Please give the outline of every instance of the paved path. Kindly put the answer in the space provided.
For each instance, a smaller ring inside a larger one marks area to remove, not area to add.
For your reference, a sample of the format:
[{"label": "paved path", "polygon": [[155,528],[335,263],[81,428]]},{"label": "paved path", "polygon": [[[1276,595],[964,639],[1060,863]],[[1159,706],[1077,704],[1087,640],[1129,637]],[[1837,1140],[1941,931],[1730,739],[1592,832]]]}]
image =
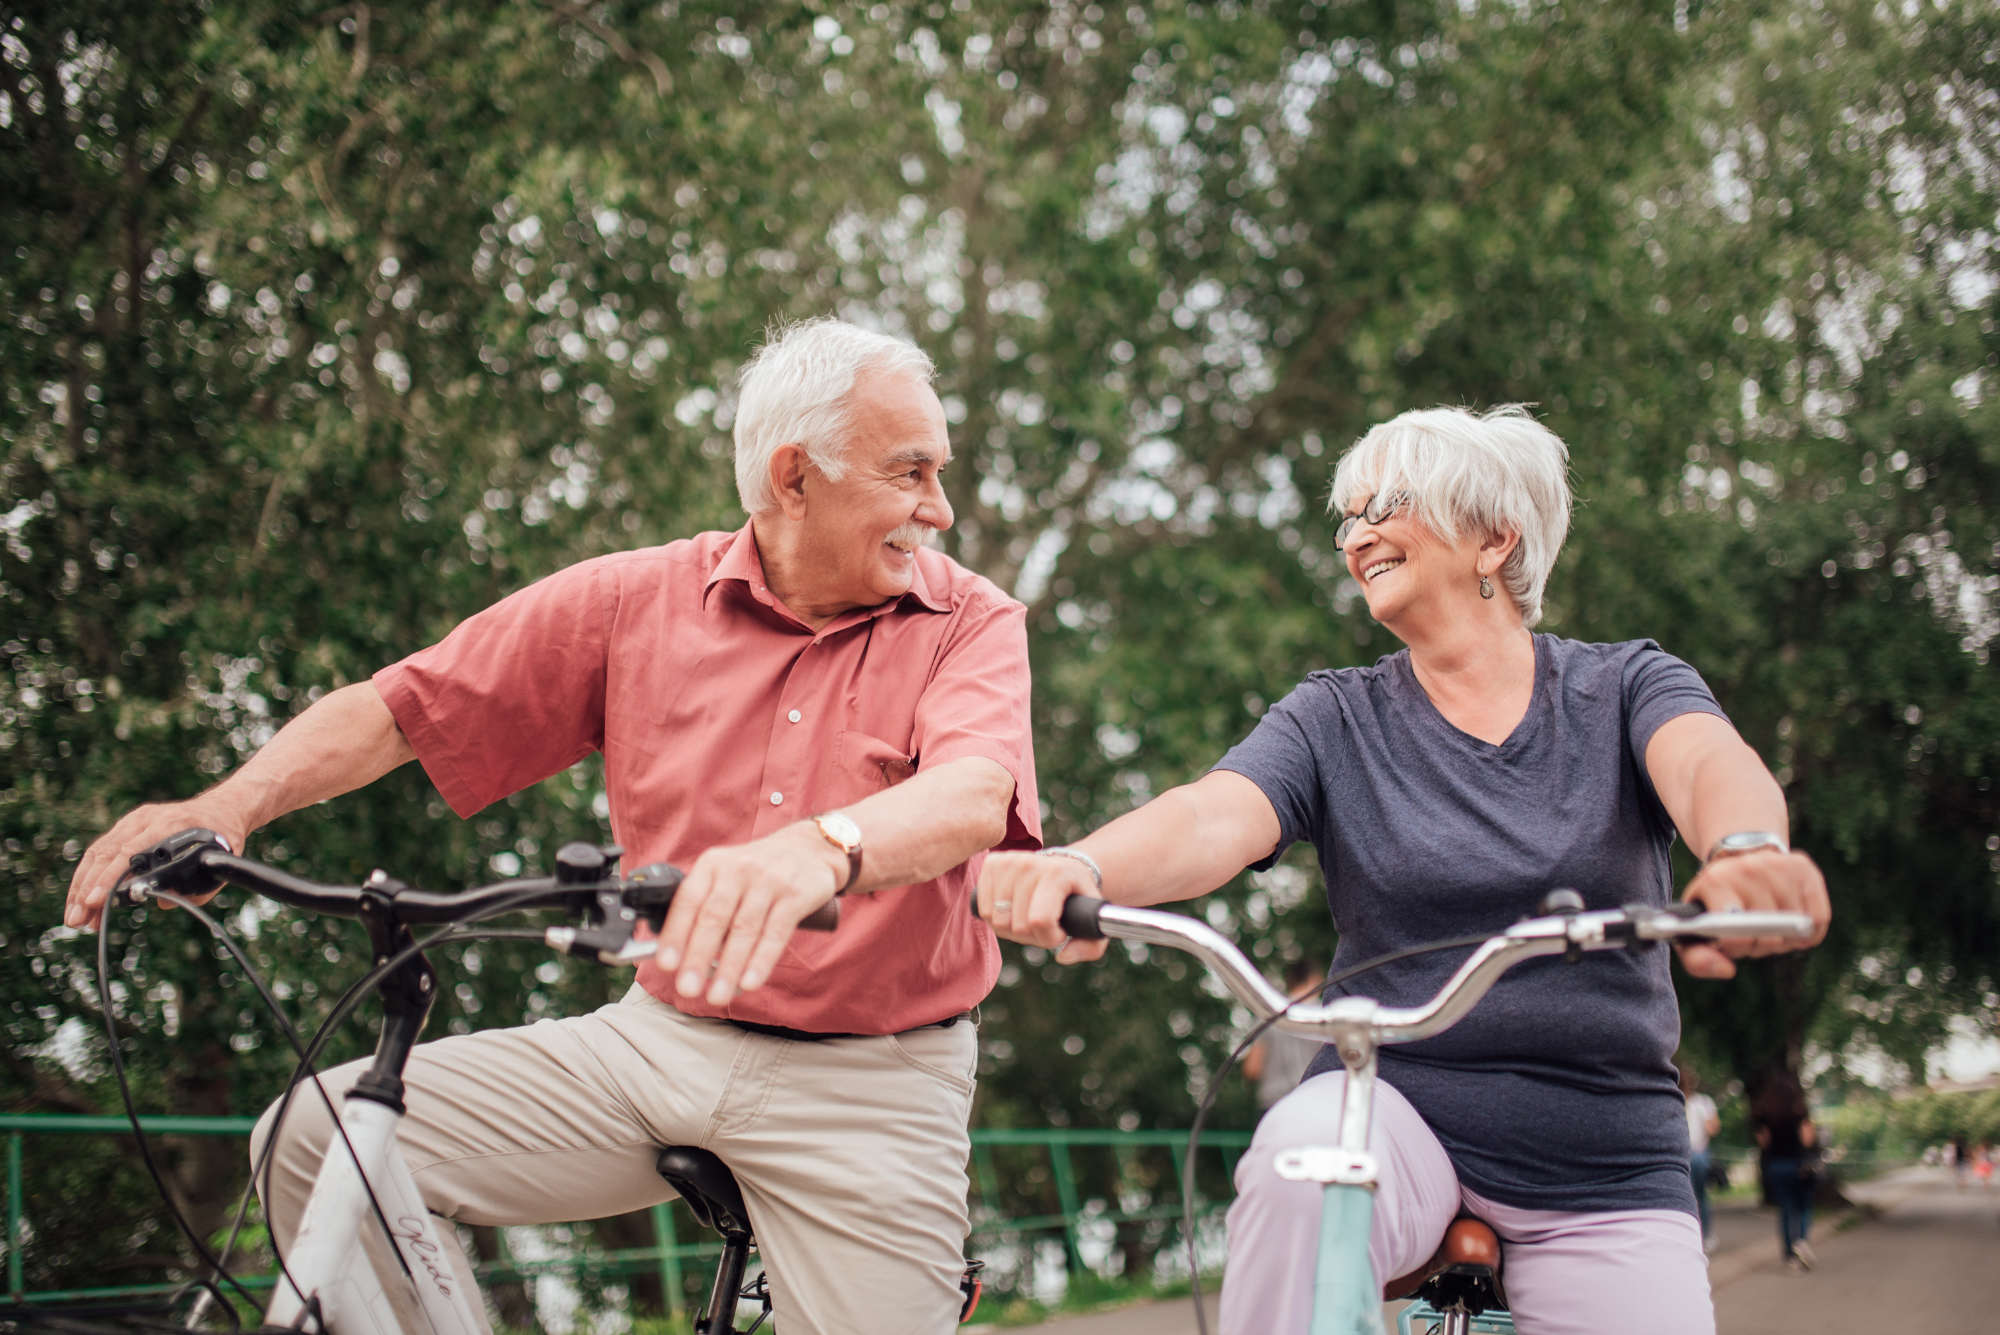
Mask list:
[{"label": "paved path", "polygon": [[1882,1213],[1839,1231],[1816,1232],[1817,1268],[1797,1275],[1773,1263],[1721,1286],[1717,1292],[1718,1335],[1789,1335],[1806,1330],[1818,1335],[1885,1335],[1918,1332],[2000,1330],[2000,1190],[1956,1189],[1940,1171],[1918,1169],[1849,1191],[1859,1202],[1875,1204]]},{"label": "paved path", "polygon": [[[1716,1210],[1717,1250],[1710,1264],[1720,1335],[1903,1335],[1907,1332],[2000,1330],[2000,1189],[1956,1189],[1941,1170],[1919,1168],[1897,1172],[1847,1190],[1863,1208],[1861,1216],[1816,1225],[1814,1241],[1820,1264],[1810,1274],[1794,1274],[1782,1267],[1774,1211],[1741,1203]],[[1053,1335],[1196,1335],[1192,1305],[1181,1300],[1057,1320],[1038,1328]]]}]

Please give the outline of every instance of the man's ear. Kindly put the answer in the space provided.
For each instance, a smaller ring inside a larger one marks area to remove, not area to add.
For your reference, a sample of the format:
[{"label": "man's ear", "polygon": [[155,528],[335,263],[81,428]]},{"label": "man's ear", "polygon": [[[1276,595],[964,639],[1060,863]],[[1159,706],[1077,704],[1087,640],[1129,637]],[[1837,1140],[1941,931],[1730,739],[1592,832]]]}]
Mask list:
[{"label": "man's ear", "polygon": [[1519,531],[1502,531],[1490,533],[1482,540],[1477,557],[1477,568],[1483,576],[1491,576],[1498,573],[1519,545],[1521,537]]},{"label": "man's ear", "polygon": [[779,507],[791,521],[803,520],[806,512],[806,480],[812,466],[804,449],[796,444],[783,444],[773,452],[769,464],[771,488]]}]

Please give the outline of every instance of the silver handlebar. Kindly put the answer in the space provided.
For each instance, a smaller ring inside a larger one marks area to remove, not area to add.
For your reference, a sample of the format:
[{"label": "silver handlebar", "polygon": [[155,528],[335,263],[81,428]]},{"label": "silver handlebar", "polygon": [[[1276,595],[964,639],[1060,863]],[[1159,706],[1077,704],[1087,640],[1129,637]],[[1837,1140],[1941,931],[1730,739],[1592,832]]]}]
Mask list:
[{"label": "silver handlebar", "polygon": [[1200,959],[1260,1021],[1282,1014],[1273,1026],[1341,1046],[1412,1042],[1444,1031],[1470,1011],[1508,968],[1527,958],[1636,946],[1671,939],[1811,938],[1814,923],[1806,914],[1768,911],[1687,914],[1670,910],[1635,909],[1603,910],[1530,918],[1481,943],[1432,999],[1418,1007],[1386,1007],[1367,997],[1342,997],[1326,1003],[1296,1004],[1269,983],[1233,943],[1204,923],[1189,916],[1105,903],[1095,911],[1096,926],[1107,936],[1186,951]]}]

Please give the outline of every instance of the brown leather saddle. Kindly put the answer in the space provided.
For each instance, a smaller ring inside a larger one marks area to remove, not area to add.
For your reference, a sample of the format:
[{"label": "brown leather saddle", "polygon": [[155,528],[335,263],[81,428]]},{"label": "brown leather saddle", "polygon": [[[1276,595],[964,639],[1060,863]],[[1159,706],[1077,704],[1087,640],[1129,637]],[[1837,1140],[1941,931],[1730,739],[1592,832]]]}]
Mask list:
[{"label": "brown leather saddle", "polygon": [[1507,1307],[1500,1279],[1502,1260],[1499,1241],[1489,1224],[1466,1214],[1452,1222],[1437,1252],[1421,1269],[1384,1284],[1384,1301],[1418,1297],[1442,1314],[1459,1310],[1470,1316]]}]

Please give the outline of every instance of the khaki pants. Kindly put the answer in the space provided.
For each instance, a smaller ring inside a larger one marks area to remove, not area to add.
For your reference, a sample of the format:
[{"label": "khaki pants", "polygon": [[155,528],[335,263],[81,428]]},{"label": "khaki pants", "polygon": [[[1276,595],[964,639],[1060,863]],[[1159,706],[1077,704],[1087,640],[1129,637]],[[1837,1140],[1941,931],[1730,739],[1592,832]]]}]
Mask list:
[{"label": "khaki pants", "polygon": [[[689,1017],[637,990],[588,1016],[443,1039],[417,1047],[405,1072],[407,1113],[397,1135],[425,1203],[443,1218],[471,1225],[520,1225],[591,1219],[643,1209],[674,1196],[654,1170],[660,1147],[691,1144],[717,1152],[740,1181],[772,1290],[775,1321],[789,1335],[951,1331],[957,1322],[967,1217],[968,1125],[976,1064],[976,1031],[969,1021],[890,1036],[803,1042],[745,1032],[720,1021]],[[291,1245],[331,1130],[325,1102],[307,1086],[295,1095],[272,1161],[266,1206],[280,1248]],[[368,1063],[328,1071],[321,1079],[336,1103]],[[441,1229],[452,1264],[469,1285],[472,1272],[452,1229]],[[269,1136],[275,1107],[262,1118],[252,1139],[253,1160]],[[385,1246],[376,1261],[384,1276],[394,1272]]]}]

